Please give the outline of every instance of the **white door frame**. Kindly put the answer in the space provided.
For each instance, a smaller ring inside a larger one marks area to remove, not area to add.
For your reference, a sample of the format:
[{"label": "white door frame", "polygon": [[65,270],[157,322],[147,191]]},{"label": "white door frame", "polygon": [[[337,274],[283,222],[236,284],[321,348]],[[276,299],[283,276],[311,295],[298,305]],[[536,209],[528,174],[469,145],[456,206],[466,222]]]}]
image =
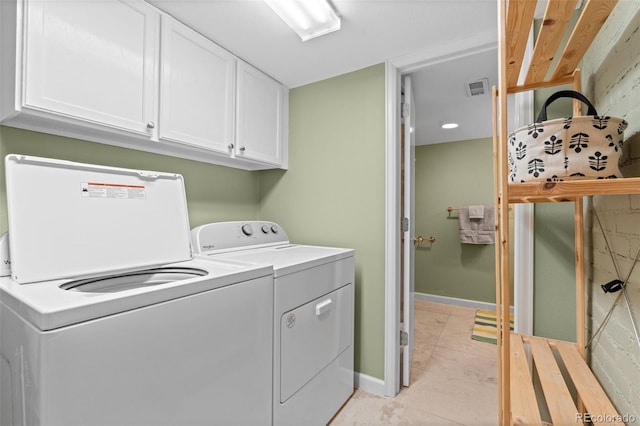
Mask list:
[{"label": "white door frame", "polygon": [[402,125],[404,129],[404,138],[402,142],[404,154],[402,162],[404,166],[404,187],[402,191],[404,195],[404,216],[402,220],[407,222],[403,227],[404,236],[403,241],[404,256],[402,260],[403,275],[402,290],[403,295],[401,302],[403,306],[402,311],[404,330],[408,330],[406,341],[402,350],[402,386],[409,386],[415,338],[414,327],[415,261],[415,192],[415,134],[414,130],[416,113],[411,75],[403,75],[402,79],[404,94],[404,99],[402,107]]},{"label": "white door frame", "polygon": [[[514,263],[514,332],[533,336],[533,315],[534,279],[534,224],[535,212],[533,203],[520,203],[515,205],[514,218],[514,235],[513,239],[514,249],[513,253]],[[529,91],[516,94],[514,115],[515,123],[512,128],[518,128],[533,121],[533,93]]]},{"label": "white door frame", "polygon": [[[489,37],[483,39],[487,42],[468,48],[458,48],[440,49],[440,52],[456,52],[452,54],[427,54],[386,61],[385,79],[386,109],[386,133],[385,238],[385,331],[384,343],[385,349],[383,388],[385,396],[394,396],[400,392],[400,347],[399,343],[400,329],[400,271],[402,267],[400,260],[401,223],[399,186],[400,180],[400,160],[399,127],[401,123],[399,111],[401,78],[402,74],[414,71],[427,66],[492,49],[496,49],[497,43]],[[526,266],[520,268],[525,275],[532,272],[532,250],[525,251],[526,259],[519,255],[514,256],[516,262],[523,261]],[[522,215],[515,215],[515,233],[519,235],[530,235],[530,232],[522,234],[523,226],[532,226],[532,221],[522,221]],[[527,292],[521,292],[521,303],[529,304],[531,299],[527,300]],[[522,310],[524,318],[531,314],[531,310]],[[533,242],[525,238],[524,247],[528,247]],[[516,244],[513,250],[519,250]],[[528,278],[525,282],[533,282]],[[526,323],[532,323],[529,318]]]},{"label": "white door frame", "polygon": [[399,136],[398,132],[401,121],[399,115],[400,73],[396,66],[387,61],[385,73],[386,97],[386,177],[385,200],[386,207],[385,222],[385,333],[384,342],[385,350],[384,373],[384,396],[395,396],[400,390],[400,348],[399,344],[400,328],[400,273],[402,266],[400,259],[400,223],[401,219],[400,210],[400,193],[399,188],[400,180],[399,171],[400,151]]},{"label": "white door frame", "polygon": [[[515,205],[514,221],[514,332],[533,336],[533,321],[534,317],[533,308],[534,286],[534,224],[535,212],[533,203],[523,203]],[[534,121],[534,101],[533,90],[514,94],[514,112],[513,116],[514,122],[509,124],[514,129],[524,126]],[[523,60],[529,64],[533,51],[533,29],[531,29]],[[523,82],[521,77],[519,83]]]}]

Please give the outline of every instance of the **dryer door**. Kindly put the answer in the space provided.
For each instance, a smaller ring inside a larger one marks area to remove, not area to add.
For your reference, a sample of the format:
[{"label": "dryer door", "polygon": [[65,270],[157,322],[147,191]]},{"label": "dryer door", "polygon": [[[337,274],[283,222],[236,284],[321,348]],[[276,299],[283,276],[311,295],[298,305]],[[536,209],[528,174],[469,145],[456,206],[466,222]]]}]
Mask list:
[{"label": "dryer door", "polygon": [[293,395],[351,345],[353,338],[352,334],[353,310],[353,289],[351,283],[303,305],[282,315],[280,321],[281,378],[280,385],[280,402],[283,403]]}]

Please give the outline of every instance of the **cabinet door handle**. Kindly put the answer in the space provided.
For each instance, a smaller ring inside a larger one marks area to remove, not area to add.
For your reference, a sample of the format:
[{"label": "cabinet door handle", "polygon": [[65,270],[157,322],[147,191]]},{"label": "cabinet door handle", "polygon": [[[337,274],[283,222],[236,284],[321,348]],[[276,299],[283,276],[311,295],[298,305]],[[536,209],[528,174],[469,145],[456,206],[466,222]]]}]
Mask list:
[{"label": "cabinet door handle", "polygon": [[238,149],[242,152],[244,152],[246,148],[244,147],[246,146],[242,146]]},{"label": "cabinet door handle", "polygon": [[155,123],[151,121],[152,122],[148,122],[146,126],[149,129],[153,129],[157,126],[156,125]]},{"label": "cabinet door handle", "polygon": [[319,316],[328,311],[332,309],[332,300],[330,299],[326,299],[325,301],[318,303],[315,307],[316,316]]},{"label": "cabinet door handle", "polygon": [[232,143],[228,145],[228,149],[231,150],[234,148],[234,143],[233,145]]}]

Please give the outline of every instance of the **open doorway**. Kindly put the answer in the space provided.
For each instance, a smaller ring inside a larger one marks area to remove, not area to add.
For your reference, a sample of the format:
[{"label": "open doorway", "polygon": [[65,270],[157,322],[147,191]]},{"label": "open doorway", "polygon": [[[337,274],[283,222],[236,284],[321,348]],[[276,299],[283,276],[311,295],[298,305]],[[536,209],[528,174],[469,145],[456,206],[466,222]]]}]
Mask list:
[{"label": "open doorway", "polygon": [[[409,294],[407,290],[408,280],[405,272],[408,256],[402,255],[401,250],[406,250],[405,212],[401,208],[400,189],[403,172],[400,160],[404,156],[399,143],[401,139],[402,108],[401,103],[403,77],[440,64],[475,55],[496,50],[496,43],[489,43],[443,56],[407,63],[387,62],[387,109],[388,113],[387,144],[387,240],[386,257],[387,261],[386,278],[385,335],[385,395],[394,396],[399,392],[402,383],[401,362],[405,357],[400,341],[407,340],[407,336],[403,336],[403,331],[411,335],[414,331],[401,320],[405,312],[402,293]],[[415,229],[415,233],[433,237],[437,230],[427,229]],[[415,123],[416,141],[420,140],[421,124]],[[454,136],[451,140],[475,139],[475,136]],[[429,114],[416,105],[417,114]],[[443,205],[441,210],[445,212],[448,205]],[[448,141],[440,140],[434,143],[443,143]],[[462,91],[465,85],[460,83]],[[414,239],[412,233],[409,238]],[[475,78],[482,76],[476,74]],[[491,119],[485,121],[491,123]]]},{"label": "open doorway", "polygon": [[[403,172],[400,159],[405,156],[400,147],[402,116],[402,78],[407,75],[415,76],[419,72],[446,62],[454,62],[458,59],[497,50],[496,43],[487,43],[473,48],[446,55],[420,61],[411,61],[407,63],[395,62],[387,62],[387,141],[387,252],[385,324],[385,395],[394,396],[399,392],[402,381],[402,359],[404,355],[399,344],[398,336],[404,331],[410,334],[414,331],[401,322],[401,310],[402,291],[407,291],[407,276],[403,271],[409,258],[401,254],[401,247],[407,248],[402,242],[405,215],[399,206],[402,206],[400,190]],[[531,313],[527,308],[532,279],[530,265],[532,261],[531,219],[532,211],[515,209],[515,230],[511,235],[521,235],[520,240],[516,239],[513,250],[522,254],[514,258],[522,263],[521,267],[516,266],[516,280],[520,283],[516,293],[516,313],[519,308],[523,315],[516,314],[516,329],[525,330],[532,325]],[[531,118],[532,98],[525,96],[513,100],[514,116],[521,122],[529,122]],[[416,143],[420,145],[420,132],[430,131],[421,129],[420,123],[415,123]],[[416,234],[432,236],[430,229],[415,229]],[[428,114],[418,104],[415,109],[420,114]],[[414,78],[413,89],[418,92],[422,89],[417,87]],[[472,134],[462,138],[473,139],[477,137]],[[461,136],[451,137],[450,141],[457,140]],[[450,142],[441,139],[433,143]],[[448,207],[458,206],[441,206],[443,211]],[[518,299],[518,290],[521,295]]]}]

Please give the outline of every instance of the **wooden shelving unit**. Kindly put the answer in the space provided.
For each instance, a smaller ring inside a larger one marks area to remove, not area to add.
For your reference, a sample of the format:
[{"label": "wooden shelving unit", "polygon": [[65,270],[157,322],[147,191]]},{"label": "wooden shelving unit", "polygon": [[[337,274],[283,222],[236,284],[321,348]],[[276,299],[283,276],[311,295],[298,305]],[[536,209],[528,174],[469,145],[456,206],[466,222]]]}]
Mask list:
[{"label": "wooden shelving unit", "polygon": [[[496,271],[496,303],[498,308],[499,406],[500,425],[542,425],[541,406],[545,404],[554,425],[580,424],[585,414],[611,420],[606,424],[624,424],[614,421],[620,417],[584,360],[585,336],[584,230],[583,197],[593,195],[640,194],[640,178],[518,183],[508,183],[507,139],[507,94],[570,83],[577,92],[581,90],[581,75],[576,68],[590,45],[616,4],[618,0],[585,0],[578,19],[559,58],[553,62],[576,7],[578,0],[548,0],[542,26],[535,42],[529,67],[522,67],[526,45],[533,23],[537,0],[499,0],[498,20],[499,30],[499,81],[497,90],[494,89],[494,159],[497,218]],[[565,342],[508,332],[510,302],[509,271],[509,203],[574,202],[577,332],[577,342]],[[538,378],[543,396],[536,396],[533,376]],[[582,115],[577,101],[574,105],[574,115]],[[524,77],[523,83],[518,83],[521,73]]]}]

